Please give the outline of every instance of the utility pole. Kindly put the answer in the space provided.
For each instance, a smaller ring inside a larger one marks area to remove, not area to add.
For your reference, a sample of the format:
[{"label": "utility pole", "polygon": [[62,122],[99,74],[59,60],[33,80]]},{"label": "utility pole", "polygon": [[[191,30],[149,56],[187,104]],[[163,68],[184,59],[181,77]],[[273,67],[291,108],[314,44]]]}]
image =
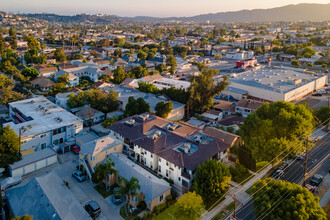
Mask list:
[{"label": "utility pole", "polygon": [[311,141],[307,138],[308,139],[304,138],[300,138],[305,141],[305,154],[304,161],[305,159],[304,164],[304,175],[303,186],[307,185],[306,184],[307,168],[308,152],[308,143],[314,144],[319,141],[316,139],[312,141]]}]

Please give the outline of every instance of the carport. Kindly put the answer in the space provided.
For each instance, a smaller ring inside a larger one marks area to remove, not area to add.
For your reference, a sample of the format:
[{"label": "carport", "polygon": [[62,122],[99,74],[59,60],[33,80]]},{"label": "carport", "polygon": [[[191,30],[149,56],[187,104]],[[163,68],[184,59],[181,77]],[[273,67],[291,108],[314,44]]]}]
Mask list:
[{"label": "carport", "polygon": [[10,175],[13,176],[22,176],[35,171],[43,168],[53,164],[57,163],[57,154],[54,150],[50,148],[47,148],[42,150],[23,156],[21,160],[13,164],[10,164],[9,167]]}]

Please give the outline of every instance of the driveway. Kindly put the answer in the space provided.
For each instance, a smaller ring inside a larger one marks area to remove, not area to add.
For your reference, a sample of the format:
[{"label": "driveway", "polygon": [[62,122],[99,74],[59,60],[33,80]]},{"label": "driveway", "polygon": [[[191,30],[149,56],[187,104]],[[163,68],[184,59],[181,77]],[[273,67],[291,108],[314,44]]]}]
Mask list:
[{"label": "driveway", "polygon": [[100,205],[101,209],[101,215],[96,218],[102,220],[106,220],[110,219],[113,220],[122,219],[119,213],[120,212],[120,208],[124,203],[120,204],[118,206],[112,203],[110,197],[104,199],[93,187],[93,183],[89,180],[80,183],[72,177],[72,172],[77,168],[75,167],[79,164],[78,159],[78,155],[74,155],[71,151],[67,153],[58,155],[58,159],[59,163],[51,166],[29,174],[23,177],[23,182],[26,182],[30,180],[35,177],[40,176],[49,172],[54,171],[58,174],[61,179],[67,181],[70,189],[73,194],[82,205],[83,206],[89,201],[94,200]]}]

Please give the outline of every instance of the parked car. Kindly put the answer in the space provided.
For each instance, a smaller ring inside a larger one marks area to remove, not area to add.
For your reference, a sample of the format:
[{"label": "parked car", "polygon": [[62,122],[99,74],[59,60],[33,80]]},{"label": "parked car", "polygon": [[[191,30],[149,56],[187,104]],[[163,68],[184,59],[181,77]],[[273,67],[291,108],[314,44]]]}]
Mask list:
[{"label": "parked car", "polygon": [[305,153],[301,153],[296,155],[297,160],[303,160],[305,157]]},{"label": "parked car", "polygon": [[315,191],[315,189],[316,187],[309,184],[306,184],[305,186],[310,192],[314,193]]},{"label": "parked car", "polygon": [[323,180],[323,176],[319,175],[320,174],[315,174],[310,180],[311,185],[316,186],[320,185],[320,184]]},{"label": "parked car", "polygon": [[78,171],[74,171],[72,174],[72,176],[76,179],[77,179],[78,182],[82,182],[82,181],[86,180],[86,176],[82,171],[76,170]]},{"label": "parked car", "polygon": [[96,217],[101,213],[101,209],[99,205],[96,201],[90,201],[86,203],[85,206],[86,211],[88,212],[91,217]]},{"label": "parked car", "polygon": [[284,174],[285,173],[281,170],[277,170],[272,176],[273,179],[277,179],[278,180],[282,178]]},{"label": "parked car", "polygon": [[80,149],[77,145],[73,145],[72,147],[71,145],[71,151],[75,153],[73,154],[79,154],[80,150]]},{"label": "parked car", "polygon": [[311,95],[313,96],[322,96],[322,93],[315,93],[313,94]]},{"label": "parked car", "polygon": [[123,198],[122,194],[118,191],[114,192],[113,195],[112,200],[114,204],[118,204],[122,203],[123,199]]}]

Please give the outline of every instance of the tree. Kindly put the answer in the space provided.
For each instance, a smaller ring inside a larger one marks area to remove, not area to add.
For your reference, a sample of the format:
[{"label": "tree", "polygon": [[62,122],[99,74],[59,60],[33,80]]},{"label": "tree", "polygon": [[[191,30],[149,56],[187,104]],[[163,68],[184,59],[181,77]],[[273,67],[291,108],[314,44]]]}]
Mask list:
[{"label": "tree", "polygon": [[330,107],[324,106],[323,105],[320,109],[315,111],[315,115],[321,123],[322,123],[329,119],[330,117]]},{"label": "tree", "polygon": [[266,103],[259,108],[245,119],[243,124],[240,128],[240,134],[245,144],[245,146],[251,150],[253,157],[257,161],[269,161],[271,160],[284,150],[288,151],[295,147],[295,154],[298,150],[302,150],[302,144],[298,145],[296,142],[301,135],[306,138],[312,133],[314,121],[312,112],[304,104],[295,105],[291,102],[279,101],[270,104]]},{"label": "tree", "polygon": [[140,186],[138,178],[132,177],[131,178],[129,181],[122,177],[120,177],[121,186],[119,191],[121,194],[126,196],[126,201],[130,201],[131,199],[131,197],[138,196],[138,191],[140,190]]},{"label": "tree", "polygon": [[159,92],[165,94],[167,96],[172,100],[185,104],[187,103],[190,97],[190,92],[185,90],[184,88],[179,88],[172,87],[168,88],[164,88]]},{"label": "tree", "polygon": [[13,91],[14,85],[13,86],[13,81],[8,78],[7,76],[3,75],[0,74],[0,105],[4,104],[8,104],[10,102],[17,101],[25,98],[25,95],[17,92]]},{"label": "tree", "polygon": [[177,65],[176,58],[172,55],[171,55],[167,57],[166,62],[166,66],[170,67],[170,73],[173,74],[174,74],[175,68]]},{"label": "tree", "polygon": [[155,57],[155,54],[153,52],[149,52],[146,58],[148,60],[150,60]]},{"label": "tree", "polygon": [[109,185],[110,183],[109,176],[113,174],[117,174],[119,172],[115,169],[114,168],[115,164],[110,158],[105,162],[107,163],[102,163],[97,166],[95,172],[92,177],[93,182],[98,183],[104,180],[105,178],[105,182],[106,190],[108,193],[110,189]]},{"label": "tree", "polygon": [[110,47],[110,43],[109,39],[105,38],[103,39],[101,39],[97,44],[98,47]]},{"label": "tree", "polygon": [[213,77],[217,72],[216,70],[210,69],[206,67],[202,67],[204,68],[201,68],[202,72],[202,74],[198,76],[194,76],[191,82],[191,85],[189,89],[190,91],[190,98],[189,103],[192,108],[193,111],[198,112],[202,112],[209,109],[213,104],[213,100],[215,96],[221,93],[228,85],[228,80],[227,82],[228,77],[224,76],[223,80],[215,84]]},{"label": "tree", "polygon": [[183,195],[180,197],[175,205],[177,205],[180,211],[181,209],[182,213],[190,219],[194,220],[196,219],[200,219],[201,215],[202,215],[205,209],[205,205],[204,205],[202,197],[197,194],[194,192],[187,192],[187,193]]},{"label": "tree", "polygon": [[72,55],[71,59],[74,60],[80,60],[84,59],[83,55],[81,53],[77,53],[73,55]]},{"label": "tree", "polygon": [[19,160],[20,160],[19,154],[20,148],[20,143],[19,138],[15,131],[8,126],[4,127],[5,128],[0,127],[0,167],[5,167]]},{"label": "tree", "polygon": [[9,219],[12,220],[33,220],[33,216],[24,215],[20,217],[16,217]]},{"label": "tree", "polygon": [[307,63],[307,67],[313,67],[313,64],[311,63]]},{"label": "tree", "polygon": [[302,50],[301,54],[306,57],[310,57],[316,54],[316,51],[310,47],[306,47]]},{"label": "tree", "polygon": [[40,46],[38,41],[31,35],[29,35],[28,37],[27,35],[26,41],[27,39],[28,49],[31,50],[35,50],[39,51],[40,50]]},{"label": "tree", "polygon": [[142,92],[147,93],[151,93],[155,94],[159,92],[159,90],[153,83],[145,82],[140,81],[139,83],[138,81],[138,87],[139,85],[138,90],[140,90]]},{"label": "tree", "polygon": [[150,107],[148,103],[147,104],[143,98],[139,98],[136,100],[133,96],[129,97],[128,102],[125,107],[125,114],[129,116],[136,115],[134,114],[139,114],[147,112],[150,113]]},{"label": "tree", "polygon": [[208,200],[212,200],[221,196],[227,189],[231,181],[231,176],[230,171],[228,167],[222,163],[212,159],[211,159],[198,166],[193,186],[194,191],[202,197],[204,201]]},{"label": "tree", "polygon": [[323,63],[322,66],[322,68],[327,68],[327,64]]},{"label": "tree", "polygon": [[291,220],[300,219],[326,219],[326,215],[324,211],[320,206],[318,197],[316,197],[310,192],[305,188],[299,185],[285,181],[268,178],[263,180],[259,180],[253,185],[252,189],[255,193],[253,196],[253,203],[255,214],[258,219],[293,219]]},{"label": "tree", "polygon": [[0,54],[2,54],[5,49],[4,39],[2,33],[0,33]]},{"label": "tree", "polygon": [[131,72],[132,75],[136,77],[134,78],[139,78],[144,77],[150,75],[146,67],[140,65],[140,66],[133,67],[130,72]]},{"label": "tree", "polygon": [[299,61],[297,60],[292,60],[291,65],[298,67],[302,66],[301,65]]},{"label": "tree", "polygon": [[99,55],[99,53],[95,50],[93,50],[89,53],[95,58],[97,58]]},{"label": "tree", "polygon": [[17,39],[16,30],[15,30],[11,27],[9,30],[9,42],[12,49],[15,50],[17,49]]},{"label": "tree", "polygon": [[137,54],[137,58],[141,59],[142,60],[146,60],[147,56],[145,52],[143,51],[139,51]]},{"label": "tree", "polygon": [[65,73],[61,76],[58,76],[56,82],[58,83],[62,83],[66,85],[69,85],[70,83],[68,76],[69,75]]},{"label": "tree", "polygon": [[122,47],[124,46],[125,42],[125,38],[115,38],[114,41],[115,46]]},{"label": "tree", "polygon": [[57,61],[62,62],[66,61],[67,59],[66,54],[65,56],[64,49],[62,48],[56,48],[55,53],[54,51],[54,55]]},{"label": "tree", "polygon": [[173,103],[170,101],[166,102],[162,101],[160,103],[159,101],[155,107],[156,113],[156,115],[161,117],[165,119],[167,118],[169,114],[173,109]]},{"label": "tree", "polygon": [[39,75],[39,74],[38,70],[32,67],[28,67],[30,68],[26,68],[21,71],[22,75],[26,77],[28,77],[32,79],[38,77]]},{"label": "tree", "polygon": [[123,81],[128,77],[127,73],[125,72],[122,66],[119,66],[113,71],[114,73],[112,82],[116,84],[120,84]]},{"label": "tree", "polygon": [[112,54],[117,57],[121,57],[123,54],[122,50],[118,49],[115,49],[114,53]]},{"label": "tree", "polygon": [[54,96],[59,93],[63,93],[68,91],[68,87],[65,87],[67,86],[63,83],[57,83],[53,85],[50,89],[50,90],[49,94],[53,96]]}]

